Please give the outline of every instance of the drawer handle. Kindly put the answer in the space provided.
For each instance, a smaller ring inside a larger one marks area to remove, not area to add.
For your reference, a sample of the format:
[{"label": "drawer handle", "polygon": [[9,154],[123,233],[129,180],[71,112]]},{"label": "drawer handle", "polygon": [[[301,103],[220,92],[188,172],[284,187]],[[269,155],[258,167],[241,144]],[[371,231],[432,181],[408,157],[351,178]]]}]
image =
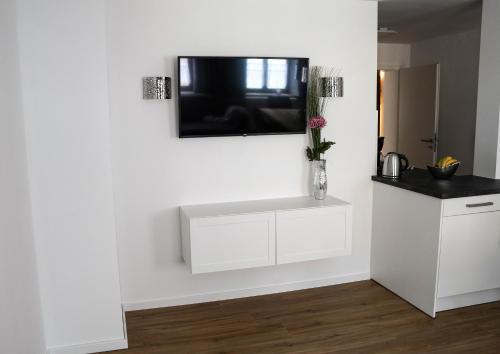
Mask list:
[{"label": "drawer handle", "polygon": [[492,202],[485,202],[483,203],[467,204],[466,205],[467,208],[481,207],[492,206],[495,204]]}]

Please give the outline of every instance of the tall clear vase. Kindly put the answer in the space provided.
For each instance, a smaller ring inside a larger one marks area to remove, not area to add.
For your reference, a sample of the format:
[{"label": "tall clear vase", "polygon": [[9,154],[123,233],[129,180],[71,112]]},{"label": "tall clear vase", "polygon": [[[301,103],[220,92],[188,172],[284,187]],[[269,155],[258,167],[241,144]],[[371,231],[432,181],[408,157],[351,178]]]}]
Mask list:
[{"label": "tall clear vase", "polygon": [[313,175],[313,194],[314,198],[318,200],[324,200],[327,194],[327,183],[326,164],[326,160],[322,159],[323,160],[316,160],[312,161]]}]

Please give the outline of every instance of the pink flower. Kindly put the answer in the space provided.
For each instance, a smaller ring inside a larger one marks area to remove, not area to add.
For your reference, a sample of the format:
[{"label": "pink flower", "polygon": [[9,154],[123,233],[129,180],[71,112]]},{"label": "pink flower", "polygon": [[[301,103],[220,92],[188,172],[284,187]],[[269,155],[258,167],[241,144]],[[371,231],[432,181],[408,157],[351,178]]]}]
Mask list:
[{"label": "pink flower", "polygon": [[314,116],[316,117],[311,117],[309,120],[309,127],[313,129],[319,128],[323,128],[326,126],[327,122],[325,118],[321,116]]}]

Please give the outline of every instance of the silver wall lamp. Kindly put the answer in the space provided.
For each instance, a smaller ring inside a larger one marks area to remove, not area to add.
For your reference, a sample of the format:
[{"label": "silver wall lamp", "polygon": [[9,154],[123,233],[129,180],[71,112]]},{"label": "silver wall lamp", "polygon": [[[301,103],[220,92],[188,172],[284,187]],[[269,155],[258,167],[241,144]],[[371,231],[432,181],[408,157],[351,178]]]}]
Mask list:
[{"label": "silver wall lamp", "polygon": [[343,97],[343,77],[333,76],[335,77],[320,77],[320,97]]},{"label": "silver wall lamp", "polygon": [[143,99],[171,99],[171,77],[143,77]]}]

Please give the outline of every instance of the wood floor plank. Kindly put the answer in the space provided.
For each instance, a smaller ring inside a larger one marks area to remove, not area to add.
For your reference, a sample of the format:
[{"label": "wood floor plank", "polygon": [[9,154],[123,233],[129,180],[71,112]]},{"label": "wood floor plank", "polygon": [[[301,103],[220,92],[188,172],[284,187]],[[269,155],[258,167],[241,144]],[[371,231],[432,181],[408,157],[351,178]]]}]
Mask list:
[{"label": "wood floor plank", "polygon": [[347,284],[277,294],[199,304],[130,312],[126,313],[129,343],[129,349],[111,352],[117,354],[275,354],[381,353],[455,353],[500,354],[500,302],[458,309],[439,313],[437,319],[432,319],[395,295],[371,280]]}]

